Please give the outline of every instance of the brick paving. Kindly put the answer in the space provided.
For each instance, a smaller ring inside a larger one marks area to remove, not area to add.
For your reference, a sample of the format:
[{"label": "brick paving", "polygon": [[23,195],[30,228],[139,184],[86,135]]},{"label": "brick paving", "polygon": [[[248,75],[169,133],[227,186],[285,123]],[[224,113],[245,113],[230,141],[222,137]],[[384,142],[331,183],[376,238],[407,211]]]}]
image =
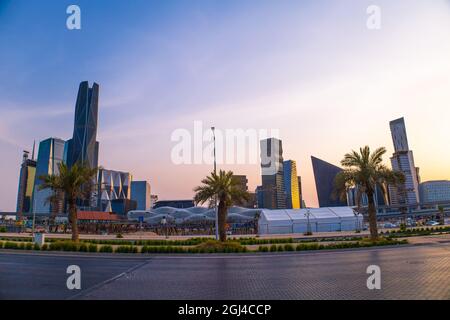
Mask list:
[{"label": "brick paving", "polygon": [[[240,257],[236,256],[170,257],[155,257],[139,268],[119,279],[84,295],[82,299],[213,299],[217,300],[230,299],[289,299],[450,299],[450,245],[445,244],[428,245],[360,250],[317,252]],[[381,290],[368,290],[366,284],[367,276],[366,267],[373,264],[381,266],[382,286]]]}]

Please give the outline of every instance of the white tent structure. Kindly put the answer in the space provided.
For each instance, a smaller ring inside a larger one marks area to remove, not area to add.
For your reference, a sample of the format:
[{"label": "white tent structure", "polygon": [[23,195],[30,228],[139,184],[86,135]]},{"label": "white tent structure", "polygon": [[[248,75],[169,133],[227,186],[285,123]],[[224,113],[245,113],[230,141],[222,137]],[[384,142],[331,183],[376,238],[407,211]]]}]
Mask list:
[{"label": "white tent structure", "polygon": [[299,233],[305,233],[308,229],[308,211],[309,215],[310,231],[316,232],[351,231],[361,229],[363,224],[363,217],[352,209],[352,207],[331,207],[329,208],[295,209],[277,210],[273,210],[263,209],[258,220],[258,228],[259,234],[276,234]]}]

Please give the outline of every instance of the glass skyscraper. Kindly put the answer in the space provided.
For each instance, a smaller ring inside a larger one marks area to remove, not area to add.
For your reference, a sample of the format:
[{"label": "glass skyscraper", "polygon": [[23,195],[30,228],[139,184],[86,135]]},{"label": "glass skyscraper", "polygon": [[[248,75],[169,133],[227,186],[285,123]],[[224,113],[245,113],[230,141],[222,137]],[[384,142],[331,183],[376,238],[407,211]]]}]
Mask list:
[{"label": "glass skyscraper", "polygon": [[263,202],[262,204],[263,208],[272,209],[286,209],[286,195],[284,185],[282,146],[282,141],[275,138],[268,138],[270,139],[261,140],[261,159],[262,181],[262,187],[261,189]]},{"label": "glass skyscraper", "polygon": [[20,214],[26,213],[30,213],[32,208],[32,198],[34,187],[36,168],[36,162],[33,158],[31,159],[28,158],[29,154],[26,150],[23,154],[23,159],[20,171],[18,193],[16,211]]},{"label": "glass skyscraper", "polygon": [[39,147],[36,169],[36,175],[34,184],[33,201],[32,205],[33,209],[33,212],[40,214],[46,214],[62,212],[64,208],[62,198],[58,206],[53,203],[49,203],[48,199],[52,191],[49,189],[39,190],[39,186],[43,183],[40,177],[42,176],[58,174],[59,172],[59,165],[63,160],[64,157],[65,141],[57,138],[50,138],[40,142]]},{"label": "glass skyscraper", "polygon": [[335,178],[338,173],[342,171],[342,169],[325,161],[312,156],[312,163],[317,193],[320,208],[321,207],[332,207],[347,206],[346,202],[340,200],[339,197],[334,197],[333,193],[335,184],[334,185]]},{"label": "glass skyscraper", "polygon": [[151,208],[151,188],[150,184],[146,181],[132,181],[131,184],[131,200],[137,201],[136,202],[137,206],[136,210],[141,210],[143,211],[152,209]]},{"label": "glass skyscraper", "polygon": [[94,168],[98,167],[98,162],[99,144],[96,140],[97,136],[98,108],[99,90],[99,85],[95,82],[91,88],[89,87],[89,83],[86,81],[80,84],[76,104],[74,125],[73,138],[67,141],[67,158],[66,160],[69,167],[78,162],[87,164],[89,167]]},{"label": "glass skyscraper", "polygon": [[288,160],[283,162],[284,183],[286,195],[286,209],[300,209],[301,205],[300,194],[299,178],[297,174],[296,162],[292,160]]},{"label": "glass skyscraper", "polygon": [[413,153],[409,148],[408,143],[404,118],[400,118],[390,122],[390,127],[395,151],[391,159],[391,164],[393,170],[402,172],[405,176],[405,184],[398,186],[390,186],[389,189],[391,205],[395,206],[404,205],[414,205],[419,203],[419,185],[418,168],[415,167]]}]

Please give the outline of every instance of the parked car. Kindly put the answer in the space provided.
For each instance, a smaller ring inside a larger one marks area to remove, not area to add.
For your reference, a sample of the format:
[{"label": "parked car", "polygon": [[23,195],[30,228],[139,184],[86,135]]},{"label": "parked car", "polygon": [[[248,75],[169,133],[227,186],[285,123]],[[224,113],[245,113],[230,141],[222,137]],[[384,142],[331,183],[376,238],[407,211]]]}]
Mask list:
[{"label": "parked car", "polygon": [[396,224],[388,222],[389,223],[385,223],[383,227],[386,228],[397,228],[398,226]]},{"label": "parked car", "polygon": [[432,220],[425,223],[427,224],[425,225],[430,226],[436,226],[440,225],[440,223]]}]

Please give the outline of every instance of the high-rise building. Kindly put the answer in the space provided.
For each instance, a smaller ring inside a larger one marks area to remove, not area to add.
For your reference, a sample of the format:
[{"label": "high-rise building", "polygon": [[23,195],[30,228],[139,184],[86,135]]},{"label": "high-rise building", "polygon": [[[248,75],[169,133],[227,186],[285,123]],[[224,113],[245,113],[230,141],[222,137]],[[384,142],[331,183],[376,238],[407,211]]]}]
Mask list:
[{"label": "high-rise building", "polygon": [[151,188],[150,184],[146,181],[132,181],[131,184],[131,200],[135,200],[137,205],[136,210],[140,210],[144,211],[152,209],[151,208]]},{"label": "high-rise building", "polygon": [[86,81],[80,84],[76,103],[73,138],[68,141],[66,160],[69,167],[78,162],[87,164],[89,167],[94,168],[98,167],[98,162],[99,144],[96,140],[97,133],[98,111],[99,87],[98,83],[93,84],[92,88],[89,87],[89,83]]},{"label": "high-rise building", "polygon": [[16,210],[18,214],[30,213],[32,208],[32,199],[34,187],[36,168],[36,162],[34,159],[34,146],[33,151],[32,159],[29,159],[29,151],[23,151],[23,158],[20,171],[18,191],[17,204]]},{"label": "high-rise building", "polygon": [[236,181],[237,184],[242,190],[247,192],[249,196],[249,199],[239,204],[239,206],[246,208],[255,208],[257,205],[256,195],[255,193],[248,192],[248,183],[248,180],[246,175],[233,175],[232,179]]},{"label": "high-rise building", "polygon": [[39,178],[43,176],[59,174],[59,164],[63,162],[65,149],[65,141],[57,138],[50,138],[40,142],[37,160],[32,204],[33,212],[40,214],[46,214],[59,213],[64,211],[64,203],[62,195],[54,201],[49,201],[49,198],[52,194],[52,190],[49,189],[39,190],[39,186],[44,182]]},{"label": "high-rise building", "polygon": [[450,202],[450,181],[446,180],[438,180],[434,181],[430,181],[424,182],[420,184],[420,197],[421,203],[428,204],[436,204],[446,202]]},{"label": "high-rise building", "polygon": [[296,177],[298,178],[299,194],[300,204],[300,208],[306,208],[306,206],[304,202],[302,190],[302,185],[301,176]]},{"label": "high-rise building", "polygon": [[300,195],[299,178],[297,174],[296,162],[293,160],[287,160],[283,162],[284,184],[286,195],[286,209],[300,209],[301,205]]},{"label": "high-rise building", "polygon": [[334,195],[335,183],[335,178],[338,173],[342,171],[342,169],[325,161],[312,156],[312,163],[317,193],[320,208],[321,207],[332,207],[347,206],[346,201],[342,201],[338,197]]},{"label": "high-rise building", "polygon": [[405,179],[405,183],[398,186],[390,186],[389,189],[391,205],[395,206],[408,205],[415,205],[419,203],[419,179],[418,175],[419,169],[415,167],[413,153],[409,148],[408,143],[404,118],[400,118],[390,122],[390,127],[395,151],[391,159],[392,170],[403,172]]},{"label": "high-rise building", "polygon": [[112,212],[113,210],[112,205],[112,201],[117,200],[131,200],[131,191],[132,177],[130,173],[126,172],[122,172],[104,169],[100,169],[98,172],[97,189],[95,193],[94,198],[96,198],[97,204],[96,204],[99,211]]},{"label": "high-rise building", "polygon": [[275,138],[268,138],[270,139],[261,140],[260,149],[261,147],[261,159],[262,181],[262,189],[261,189],[263,201],[263,208],[272,209],[282,209],[286,208],[286,194],[284,188],[283,163],[283,156],[282,141]]}]

